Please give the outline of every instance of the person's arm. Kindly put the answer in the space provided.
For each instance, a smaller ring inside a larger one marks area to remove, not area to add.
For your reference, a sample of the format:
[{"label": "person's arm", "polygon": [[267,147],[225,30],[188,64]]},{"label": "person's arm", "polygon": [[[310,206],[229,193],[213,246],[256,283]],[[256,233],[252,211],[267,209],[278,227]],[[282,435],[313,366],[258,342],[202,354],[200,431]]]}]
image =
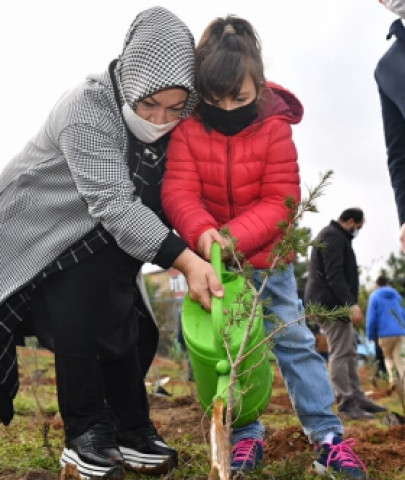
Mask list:
[{"label": "person's arm", "polygon": [[282,232],[279,226],[280,222],[287,220],[289,211],[285,203],[287,197],[292,197],[296,202],[300,202],[300,182],[296,148],[292,139],[292,132],[290,124],[283,120],[274,121],[268,144],[268,148],[264,159],[265,167],[261,181],[260,194],[260,200],[254,205],[228,222],[224,227],[229,227],[232,236],[237,239],[237,249],[247,256],[256,252],[276,239]]},{"label": "person's arm", "polygon": [[200,176],[197,170],[196,161],[189,146],[186,126],[181,124],[172,134],[168,147],[166,169],[161,194],[164,211],[171,225],[187,243],[192,250],[197,251],[199,238],[207,230],[219,231],[219,224],[212,215],[208,213],[202,202],[202,186]]},{"label": "person's arm", "polygon": [[370,295],[366,315],[366,335],[368,339],[370,341],[374,339],[376,331],[377,323],[377,305],[373,296],[374,295]]},{"label": "person's arm", "polygon": [[129,177],[127,165],[118,144],[111,140],[111,135],[89,125],[74,125],[64,130],[60,136],[59,143],[66,158],[78,191],[87,206],[89,213],[105,227],[108,232],[112,234],[120,247],[129,254],[140,261],[153,263],[165,268],[174,267],[180,270],[186,277],[192,299],[201,303],[204,308],[209,309],[211,294],[222,297],[223,289],[211,265],[188,249],[186,243],[165,226],[156,214],[142,203],[141,199],[134,196],[134,186]]},{"label": "person's arm", "polygon": [[[59,136],[59,145],[66,160],[79,194],[90,215],[97,221],[113,236],[119,246],[131,256],[143,262],[155,263],[164,268],[170,267],[174,260],[187,245],[183,242],[176,239],[169,229],[152,210],[143,204],[141,198],[136,195],[123,152],[122,136],[113,132],[106,133],[100,128],[85,124],[74,124],[64,129]],[[172,244],[167,256],[161,255],[157,262],[156,258],[165,241]]]},{"label": "person's arm", "polygon": [[403,114],[394,102],[390,100],[386,94],[379,88],[385,139],[388,159],[388,167],[392,186],[394,193],[400,225],[400,240],[405,254],[405,119]]}]

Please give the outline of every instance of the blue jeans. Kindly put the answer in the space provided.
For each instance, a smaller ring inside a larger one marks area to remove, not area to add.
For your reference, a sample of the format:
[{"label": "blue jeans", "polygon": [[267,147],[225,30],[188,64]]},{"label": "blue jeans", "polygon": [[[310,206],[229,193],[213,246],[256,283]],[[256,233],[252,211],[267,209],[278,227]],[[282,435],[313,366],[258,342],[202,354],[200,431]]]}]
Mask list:
[{"label": "blue jeans", "polygon": [[[321,442],[329,432],[343,434],[343,427],[341,422],[332,410],[334,395],[324,360],[315,350],[315,341],[314,336],[303,320],[293,323],[277,334],[273,339],[275,343],[274,352],[289,394],[293,406],[302,425],[304,433],[308,436],[310,442]],[[262,300],[270,298],[270,304],[263,305],[265,313],[275,313],[285,324],[294,321],[303,316],[303,309],[297,294],[297,287],[292,264],[284,272],[274,272],[269,278],[262,296]],[[264,427],[258,419],[254,423],[233,429],[232,442],[234,444],[244,438],[264,439]],[[262,283],[261,270],[256,270],[253,277],[257,290]],[[269,335],[278,326],[265,319],[266,330]]]}]

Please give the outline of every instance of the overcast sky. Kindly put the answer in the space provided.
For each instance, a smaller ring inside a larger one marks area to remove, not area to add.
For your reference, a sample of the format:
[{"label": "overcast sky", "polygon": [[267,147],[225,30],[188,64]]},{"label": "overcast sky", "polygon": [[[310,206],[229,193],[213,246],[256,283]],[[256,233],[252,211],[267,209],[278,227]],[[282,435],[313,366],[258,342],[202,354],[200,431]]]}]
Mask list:
[{"label": "overcast sky", "polygon": [[320,213],[307,215],[303,223],[315,234],[332,219],[336,219],[344,208],[359,206],[365,210],[366,224],[354,244],[358,262],[364,272],[374,277],[391,252],[399,253],[399,225],[387,168],[379,100],[373,74],[376,62],[393,41],[386,41],[386,33],[395,16],[375,0],[265,0],[230,0],[194,2],[179,0],[142,1],[126,0],[1,0],[0,5],[0,55],[2,66],[0,81],[1,133],[0,170],[38,129],[52,106],[62,93],[84,79],[87,74],[105,71],[110,61],[120,53],[125,34],[131,22],[138,12],[151,6],[160,5],[172,10],[188,25],[197,40],[205,26],[215,17],[234,13],[251,21],[261,37],[267,77],[293,91],[304,104],[304,117],[302,123],[294,127],[294,137],[298,150],[303,192],[317,183],[321,173],[332,168],[334,172],[333,180],[318,203]]}]

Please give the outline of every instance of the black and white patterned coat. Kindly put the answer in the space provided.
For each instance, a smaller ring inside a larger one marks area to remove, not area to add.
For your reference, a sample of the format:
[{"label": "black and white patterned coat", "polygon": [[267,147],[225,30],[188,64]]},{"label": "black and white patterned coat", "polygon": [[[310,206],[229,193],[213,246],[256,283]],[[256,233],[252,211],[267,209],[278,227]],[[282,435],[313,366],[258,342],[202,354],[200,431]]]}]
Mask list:
[{"label": "black and white patterned coat", "polygon": [[[33,278],[63,252],[97,225],[101,224],[115,239],[120,247],[132,256],[143,262],[152,262],[168,268],[174,260],[173,249],[165,250],[167,243],[176,242],[176,237],[154,212],[145,206],[139,198],[129,175],[126,157],[128,150],[128,133],[121,114],[121,105],[117,105],[110,74],[106,72],[100,75],[89,76],[84,83],[62,96],[37,134],[3,171],[0,177],[0,242],[2,249],[0,260],[0,303]],[[191,33],[179,19],[163,8],[155,7],[138,15],[127,34],[123,52],[114,71],[118,86],[120,99],[135,107],[140,99],[165,87],[182,86],[191,92],[184,115],[190,111],[194,103],[194,53]]]}]

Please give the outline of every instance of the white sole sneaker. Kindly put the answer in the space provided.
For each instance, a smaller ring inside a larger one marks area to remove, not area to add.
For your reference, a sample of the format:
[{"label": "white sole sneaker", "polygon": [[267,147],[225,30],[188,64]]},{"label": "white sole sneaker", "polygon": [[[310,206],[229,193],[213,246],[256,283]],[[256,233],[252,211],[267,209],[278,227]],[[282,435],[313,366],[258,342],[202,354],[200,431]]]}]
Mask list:
[{"label": "white sole sneaker", "polygon": [[60,458],[60,462],[61,467],[65,467],[67,464],[71,464],[75,465],[82,479],[83,480],[87,480],[91,478],[98,477],[107,479],[118,480],[124,478],[124,473],[123,468],[120,464],[114,467],[107,467],[99,466],[87,463],[81,459],[75,451],[71,449],[65,447]]},{"label": "white sole sneaker", "polygon": [[167,473],[176,467],[174,460],[169,455],[151,454],[143,453],[127,447],[119,446],[119,449],[124,459],[124,466],[130,470],[133,470],[138,472],[153,473]]}]

